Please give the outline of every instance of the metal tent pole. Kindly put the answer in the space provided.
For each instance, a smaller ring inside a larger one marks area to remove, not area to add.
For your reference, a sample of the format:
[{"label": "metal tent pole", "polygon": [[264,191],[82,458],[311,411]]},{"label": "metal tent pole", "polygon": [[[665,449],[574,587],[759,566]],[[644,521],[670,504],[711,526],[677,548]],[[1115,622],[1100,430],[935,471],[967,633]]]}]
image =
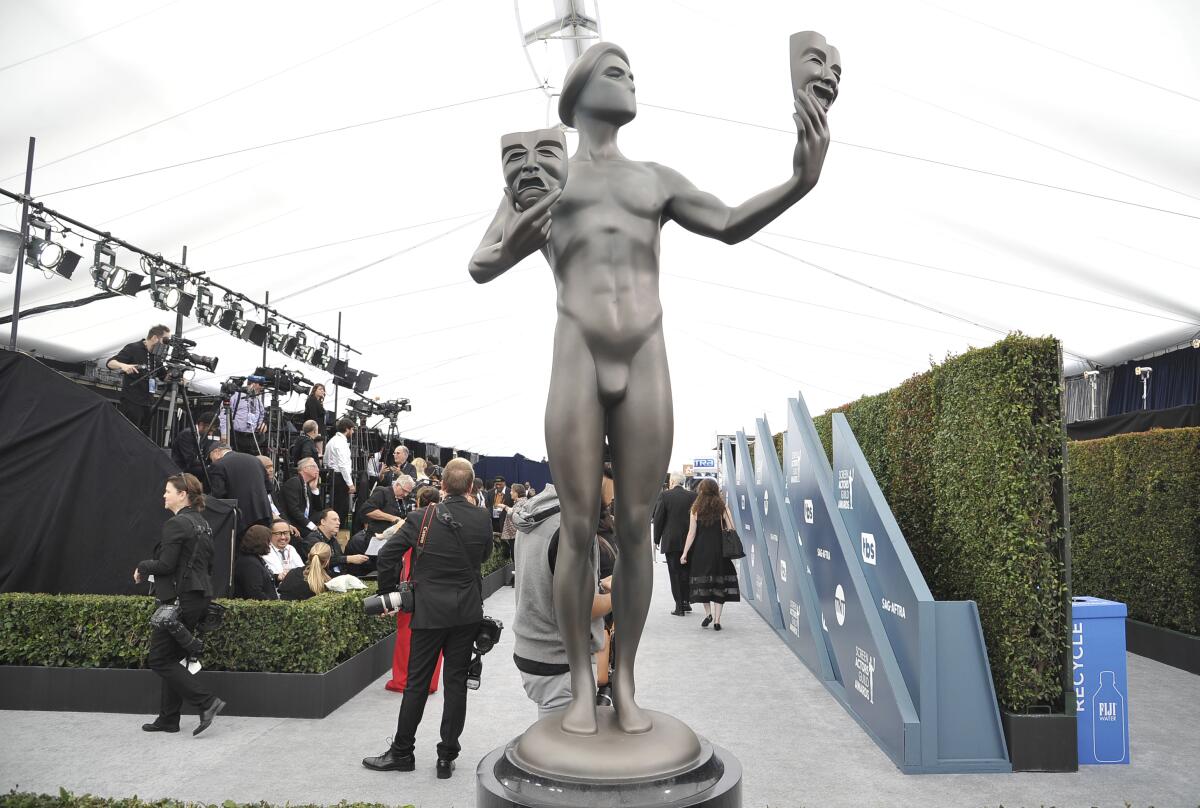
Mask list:
[{"label": "metal tent pole", "polygon": [[[174,432],[175,418],[178,388],[179,382],[172,382],[166,431],[166,436],[162,444],[164,446],[170,445]],[[177,337],[181,337],[184,325],[182,313],[177,307],[175,325],[172,333]],[[181,263],[186,266],[187,260],[187,245],[182,248]]]},{"label": "metal tent pole", "polygon": [[20,242],[15,270],[16,275],[9,348],[15,351],[17,346],[17,339],[20,314],[20,303],[24,266],[29,235],[29,199],[31,192],[31,185],[36,139],[32,135],[29,139],[24,189],[24,197],[22,204],[20,235]]}]

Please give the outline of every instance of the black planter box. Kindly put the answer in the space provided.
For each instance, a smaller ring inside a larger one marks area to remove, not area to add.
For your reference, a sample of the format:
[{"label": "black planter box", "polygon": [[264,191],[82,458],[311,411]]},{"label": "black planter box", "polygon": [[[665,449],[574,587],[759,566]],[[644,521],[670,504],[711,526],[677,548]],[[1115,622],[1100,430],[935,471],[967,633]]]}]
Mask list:
[{"label": "black planter box", "polygon": [[1074,715],[1069,715],[1047,713],[1017,714],[1001,711],[1002,723],[1013,771],[1074,772],[1078,770],[1077,719]]},{"label": "black planter box", "polygon": [[508,584],[513,570],[513,564],[510,560],[510,562],[488,574],[482,581],[482,598],[485,600],[501,588]]},{"label": "black planter box", "polygon": [[[197,676],[202,685],[226,701],[224,715],[300,718],[324,718],[362,690],[391,667],[395,638],[393,633],[324,674],[215,671],[201,671]],[[35,666],[0,666],[0,709],[131,713],[153,716],[159,709],[160,679],[153,671],[144,669],[62,668]]]},{"label": "black planter box", "polygon": [[1192,635],[1127,618],[1126,625],[1126,646],[1128,651],[1186,671],[1193,674],[1200,674],[1200,636]]}]

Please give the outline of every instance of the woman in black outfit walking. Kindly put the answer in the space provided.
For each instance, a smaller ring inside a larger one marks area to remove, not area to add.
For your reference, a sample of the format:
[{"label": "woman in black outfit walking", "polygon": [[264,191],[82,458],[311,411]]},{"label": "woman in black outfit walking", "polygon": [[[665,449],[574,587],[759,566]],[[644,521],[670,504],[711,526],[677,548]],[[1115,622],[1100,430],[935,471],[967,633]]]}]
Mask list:
[{"label": "woman in black outfit walking", "polygon": [[262,525],[253,525],[246,530],[242,537],[239,554],[234,566],[234,597],[243,599],[274,600],[278,598],[274,579],[266,565],[263,556],[269,552],[270,544],[270,530]]},{"label": "woman in black outfit walking", "polygon": [[[164,524],[162,538],[154,552],[154,557],[140,562],[133,573],[135,583],[139,583],[154,575],[153,592],[159,606],[178,603],[178,622],[192,633],[211,602],[211,578],[214,548],[210,529],[200,512],[205,507],[201,484],[195,476],[185,473],[170,477],[166,482],[163,498],[165,507],[175,515]],[[200,722],[193,735],[198,734],[208,727],[226,703],[200,686],[195,677],[179,664],[190,651],[176,640],[177,628],[166,624],[152,629],[148,664],[162,679],[160,713],[154,721],[143,725],[142,729],[148,732],[178,732],[181,707],[185,700],[199,712]]]},{"label": "woman in black outfit walking", "polygon": [[691,507],[689,530],[679,563],[688,566],[690,573],[690,601],[703,603],[706,616],[700,626],[706,628],[711,622],[715,631],[721,630],[722,604],[740,600],[737,573],[732,561],[724,557],[721,537],[722,525],[732,526],[732,518],[719,493],[717,482],[707,477],[698,486],[696,499]]}]

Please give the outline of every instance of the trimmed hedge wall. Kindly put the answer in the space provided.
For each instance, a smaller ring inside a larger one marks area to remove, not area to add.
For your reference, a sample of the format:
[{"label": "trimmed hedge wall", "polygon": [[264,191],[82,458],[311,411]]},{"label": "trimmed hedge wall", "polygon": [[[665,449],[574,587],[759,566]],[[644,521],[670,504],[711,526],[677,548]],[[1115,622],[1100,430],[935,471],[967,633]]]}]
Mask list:
[{"label": "trimmed hedge wall", "polygon": [[1072,517],[1073,592],[1127,603],[1130,617],[1159,626],[1200,635],[1200,428],[1184,428],[1128,434],[1068,444]]},{"label": "trimmed hedge wall", "polygon": [[[344,594],[326,593],[304,601],[220,600],[226,609],[223,627],[205,637],[204,666],[209,670],[325,673],[395,631],[395,620],[365,616],[361,601],[375,592],[373,583],[365,590]],[[147,668],[150,632],[149,619],[156,605],[152,598],[143,596],[67,595],[11,593],[0,595],[0,664],[62,667]]]},{"label": "trimmed hedge wall", "polygon": [[1065,577],[1059,549],[1064,537],[1054,496],[1061,477],[1063,430],[1061,410],[1059,345],[1053,338],[1030,338],[1017,334],[986,348],[955,356],[883,394],[863,398],[813,419],[827,453],[831,457],[831,413],[844,412],[936,599],[977,601],[999,703],[1007,711],[1024,712],[1039,704],[1063,709],[1063,664],[1069,641]]}]

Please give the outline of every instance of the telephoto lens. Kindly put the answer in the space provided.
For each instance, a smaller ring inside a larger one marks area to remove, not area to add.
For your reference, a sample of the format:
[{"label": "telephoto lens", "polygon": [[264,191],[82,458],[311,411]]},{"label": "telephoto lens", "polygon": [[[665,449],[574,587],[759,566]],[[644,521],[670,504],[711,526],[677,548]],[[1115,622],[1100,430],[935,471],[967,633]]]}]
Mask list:
[{"label": "telephoto lens", "polygon": [[401,600],[401,596],[399,592],[394,591],[389,593],[372,596],[363,600],[364,611],[368,615],[381,615],[387,612],[392,612],[399,609]]}]

